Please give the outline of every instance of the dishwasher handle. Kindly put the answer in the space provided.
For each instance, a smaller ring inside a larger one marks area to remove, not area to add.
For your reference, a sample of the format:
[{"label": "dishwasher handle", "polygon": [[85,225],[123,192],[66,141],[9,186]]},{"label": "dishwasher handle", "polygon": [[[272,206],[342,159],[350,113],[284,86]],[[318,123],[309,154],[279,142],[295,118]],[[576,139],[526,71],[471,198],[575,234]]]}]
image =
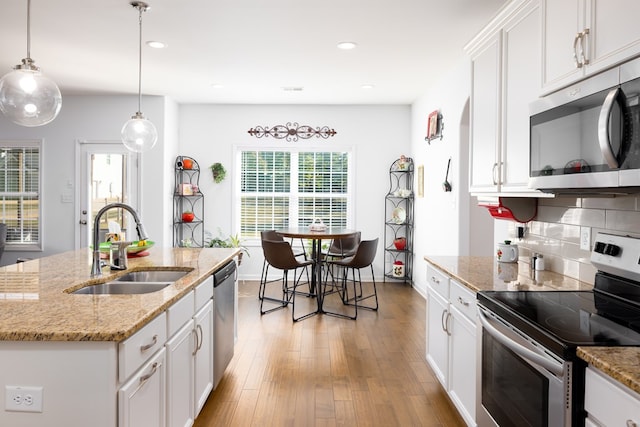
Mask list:
[{"label": "dishwasher handle", "polygon": [[224,266],[219,270],[214,273],[214,287],[218,286],[228,279],[228,278],[233,276],[235,279],[235,276],[237,269],[235,261],[230,261]]}]

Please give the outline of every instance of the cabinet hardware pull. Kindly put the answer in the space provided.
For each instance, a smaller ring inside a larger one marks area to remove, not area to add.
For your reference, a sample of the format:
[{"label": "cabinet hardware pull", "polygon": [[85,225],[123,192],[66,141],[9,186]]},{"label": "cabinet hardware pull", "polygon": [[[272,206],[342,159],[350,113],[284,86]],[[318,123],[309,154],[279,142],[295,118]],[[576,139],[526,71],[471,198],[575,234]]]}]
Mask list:
[{"label": "cabinet hardware pull", "polygon": [[191,333],[194,335],[195,339],[194,344],[194,348],[192,352],[192,356],[195,356],[199,349],[199,339],[198,334],[196,329],[192,329]]},{"label": "cabinet hardware pull", "polygon": [[448,317],[448,312],[447,310],[443,310],[441,318],[441,324],[443,331],[449,334],[447,329],[446,320],[447,315]]},{"label": "cabinet hardware pull", "polygon": [[587,65],[590,63],[589,58],[586,57],[585,52],[586,50],[588,53],[588,49],[585,49],[585,45],[586,45],[589,39],[588,35],[589,37],[590,32],[589,28],[585,28],[582,33],[582,35],[580,45],[580,49],[582,61],[581,61],[583,65]]},{"label": "cabinet hardware pull", "polygon": [[437,283],[435,284],[439,284],[441,282],[434,276],[431,277],[432,282]]},{"label": "cabinet hardware pull", "polygon": [[146,345],[144,345],[140,347],[140,351],[143,352],[151,348],[157,344],[158,336],[156,335],[154,335],[152,339],[152,342]]},{"label": "cabinet hardware pull", "polygon": [[201,325],[199,323],[197,326],[197,330],[199,331],[200,335],[198,342],[197,349],[198,352],[202,347],[202,346],[204,339],[203,330]]},{"label": "cabinet hardware pull", "polygon": [[469,306],[469,302],[464,300],[460,297],[458,297],[458,302],[464,306],[467,307]]},{"label": "cabinet hardware pull", "polygon": [[448,336],[451,336],[451,332],[449,329],[450,320],[451,316],[451,312],[447,312],[446,321],[446,328],[445,330]]},{"label": "cabinet hardware pull", "polygon": [[151,372],[140,377],[140,385],[144,384],[145,382],[155,374],[158,368],[158,362],[156,362],[152,365],[152,369]]},{"label": "cabinet hardware pull", "polygon": [[582,33],[578,32],[574,38],[573,47],[573,56],[576,67],[576,68],[580,68],[584,65],[580,62],[579,58],[578,51],[578,44],[582,37]]},{"label": "cabinet hardware pull", "polygon": [[492,170],[492,177],[493,185],[498,185],[498,180],[496,176],[496,170],[498,166],[498,163],[494,163]]}]

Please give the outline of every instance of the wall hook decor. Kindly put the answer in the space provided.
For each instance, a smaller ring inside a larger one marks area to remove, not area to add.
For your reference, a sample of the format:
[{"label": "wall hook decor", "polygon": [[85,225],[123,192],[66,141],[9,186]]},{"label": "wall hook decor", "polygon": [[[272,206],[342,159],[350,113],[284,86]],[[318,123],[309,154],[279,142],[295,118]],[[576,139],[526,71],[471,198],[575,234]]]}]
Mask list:
[{"label": "wall hook decor", "polygon": [[333,129],[326,126],[313,128],[313,127],[306,125],[301,126],[296,122],[289,122],[285,125],[277,125],[271,128],[259,126],[249,129],[248,133],[252,136],[259,138],[271,136],[277,139],[285,139],[286,141],[293,142],[297,141],[299,138],[304,139],[309,139],[313,137],[326,139],[330,137],[335,136],[337,132]]},{"label": "wall hook decor", "polygon": [[428,118],[427,133],[425,140],[430,144],[431,140],[438,139],[442,140],[443,136],[444,123],[442,114],[437,110],[436,110],[429,114]]}]

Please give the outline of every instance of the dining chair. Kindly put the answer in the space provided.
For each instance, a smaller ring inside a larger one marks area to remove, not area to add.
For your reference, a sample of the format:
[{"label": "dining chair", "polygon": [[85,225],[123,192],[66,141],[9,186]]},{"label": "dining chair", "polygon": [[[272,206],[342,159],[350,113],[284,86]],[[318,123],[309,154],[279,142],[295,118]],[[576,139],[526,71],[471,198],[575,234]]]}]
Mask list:
[{"label": "dining chair", "polygon": [[[308,267],[313,265],[314,260],[297,260],[289,242],[281,240],[276,241],[266,240],[262,240],[262,246],[266,264],[261,279],[259,293],[261,315],[285,307],[290,303],[292,304],[292,318],[294,322],[308,317],[312,315],[317,314],[318,310],[296,317],[296,295],[312,296],[311,292],[306,292],[298,290],[299,286],[306,284],[310,286],[310,281],[300,283],[304,273],[306,270],[308,279]],[[277,297],[269,296],[267,292],[267,285],[280,282],[280,288],[281,296]],[[282,277],[278,279],[269,280],[268,275],[270,267],[283,271]],[[276,307],[264,310],[264,301],[276,304]],[[289,274],[290,270],[293,274],[293,286],[289,282]],[[302,269],[299,275],[297,273],[298,269]]]},{"label": "dining chair", "polygon": [[[343,271],[338,284],[334,280],[324,282],[323,293],[323,301],[326,296],[335,293],[339,294],[342,304],[355,307],[353,316],[344,313],[327,311],[324,306],[322,309],[323,313],[356,320],[358,312],[358,308],[362,308],[375,311],[378,311],[378,299],[373,266],[373,262],[375,258],[379,239],[360,241],[353,256],[328,261],[328,265],[338,267]],[[372,275],[372,292],[364,296],[360,270],[370,266]],[[350,282],[353,286],[353,296],[349,296],[348,285]],[[375,302],[368,304],[363,304],[363,302],[372,298]],[[351,278],[348,276],[351,271]]]},{"label": "dining chair", "polygon": [[[261,232],[261,241],[267,240],[274,241],[285,241],[282,235],[281,235],[274,230],[266,230]],[[306,261],[307,256],[303,246],[302,250],[294,253],[295,258],[302,256]],[[268,263],[265,257],[263,263],[261,275],[261,282],[263,277],[267,270],[267,265]],[[291,246],[293,242],[293,238],[291,244]]]},{"label": "dining chair", "polygon": [[[332,240],[331,244],[327,251],[322,253],[322,259],[326,262],[333,260],[346,258],[354,255],[361,240],[361,232],[359,231],[351,236]],[[328,280],[329,273],[333,278],[333,272],[331,268],[327,268],[326,271],[324,280]]]}]

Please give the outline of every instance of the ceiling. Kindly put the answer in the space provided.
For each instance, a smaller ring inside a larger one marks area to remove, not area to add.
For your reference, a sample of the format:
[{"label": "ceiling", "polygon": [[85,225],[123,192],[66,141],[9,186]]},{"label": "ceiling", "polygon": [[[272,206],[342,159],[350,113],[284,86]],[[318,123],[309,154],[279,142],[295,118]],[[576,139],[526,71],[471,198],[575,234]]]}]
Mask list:
[{"label": "ceiling", "polygon": [[[142,89],[143,94],[168,96],[179,103],[322,104],[411,104],[460,59],[463,47],[507,0],[273,0],[148,0],[151,9],[143,14],[143,41],[156,40],[167,43],[166,49],[143,48]],[[80,94],[138,94],[138,11],[129,5],[129,0],[31,0],[31,56],[42,71],[59,85],[63,95]],[[26,20],[27,0],[1,0],[0,7],[3,23],[0,27],[0,74],[7,72],[26,56]],[[345,51],[335,47],[341,41],[357,42],[356,49]],[[282,88],[303,88],[299,90],[286,90]],[[375,87],[363,90],[365,84]]]}]

